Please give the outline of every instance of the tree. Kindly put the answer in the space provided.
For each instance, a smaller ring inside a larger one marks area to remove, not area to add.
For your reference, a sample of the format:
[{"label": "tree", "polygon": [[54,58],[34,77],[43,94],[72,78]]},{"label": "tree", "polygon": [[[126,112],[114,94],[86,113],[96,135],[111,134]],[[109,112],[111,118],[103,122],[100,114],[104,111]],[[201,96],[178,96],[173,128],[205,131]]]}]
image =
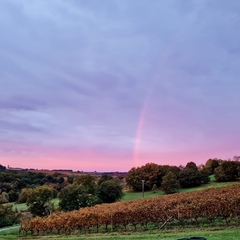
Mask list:
[{"label": "tree", "polygon": [[224,161],[220,166],[215,169],[214,174],[216,181],[219,182],[235,181],[238,177],[238,166],[236,162],[234,161]]},{"label": "tree", "polygon": [[235,155],[234,157],[233,155],[233,161],[238,162],[240,162],[240,156],[239,155]]},{"label": "tree", "polygon": [[6,192],[2,192],[0,195],[0,204],[6,203],[10,202],[8,200],[8,194]]},{"label": "tree", "polygon": [[178,177],[180,172],[181,171],[179,167],[166,165],[159,165],[152,163],[148,163],[145,165],[137,168],[133,168],[127,173],[126,178],[127,185],[133,189],[135,191],[142,191],[142,180],[144,180],[144,187],[146,191],[151,190],[155,184],[159,188],[160,187],[162,182],[162,178],[166,175],[166,173],[170,171],[174,173]]},{"label": "tree", "polygon": [[112,176],[105,174],[103,175],[102,175],[100,179],[99,179],[97,184],[100,186],[102,182],[110,180],[114,179],[113,178]]},{"label": "tree", "polygon": [[2,172],[6,170],[6,167],[0,164],[0,172]]},{"label": "tree", "polygon": [[113,180],[107,180],[102,182],[99,187],[98,190],[98,196],[102,203],[112,203],[120,200],[124,195],[121,187],[119,182],[117,180]]},{"label": "tree", "polygon": [[89,174],[85,174],[87,175],[81,175],[81,176],[74,179],[73,184],[70,185],[65,187],[60,191],[59,196],[60,200],[59,204],[60,208],[64,211],[78,210],[82,207],[86,207],[95,205],[95,204],[99,203],[99,200],[97,194],[97,186],[95,177]]},{"label": "tree", "polygon": [[85,187],[87,190],[89,194],[94,194],[96,190],[96,181],[95,177],[89,174],[85,175],[81,175],[80,177],[75,178],[73,184],[74,184]]},{"label": "tree", "polygon": [[205,162],[205,167],[209,167],[211,170],[211,174],[213,174],[215,169],[219,166],[220,166],[220,165],[222,161],[223,160],[219,159],[213,158],[215,159],[208,159],[206,163]]},{"label": "tree", "polygon": [[31,190],[27,198],[27,202],[26,203],[29,208],[30,212],[35,216],[39,216],[41,217],[49,215],[52,213],[54,207],[52,203],[50,202],[53,198],[53,188],[49,186],[44,185]]},{"label": "tree", "polygon": [[15,213],[12,209],[12,204],[3,204],[5,205],[0,204],[0,229],[1,227],[10,226],[17,222],[16,214]]},{"label": "tree", "polygon": [[192,169],[196,171],[198,171],[198,169],[195,163],[193,162],[188,162],[185,168]]},{"label": "tree", "polygon": [[178,191],[180,187],[180,186],[177,180],[177,176],[172,172],[170,170],[163,178],[161,186],[162,190],[167,194],[170,194],[178,192]]},{"label": "tree", "polygon": [[187,188],[200,186],[202,182],[202,177],[199,171],[197,171],[191,168],[185,168],[180,172],[179,179],[179,184],[180,184],[182,188]]},{"label": "tree", "polygon": [[209,183],[210,179],[210,177],[209,177],[211,173],[211,168],[207,167],[204,167],[198,171],[200,172],[201,176],[202,183],[206,184]]},{"label": "tree", "polygon": [[141,191],[142,187],[142,183],[141,180],[146,178],[145,177],[144,174],[141,168],[135,168],[135,167],[133,168],[129,171],[128,172],[126,176],[126,182],[128,186],[132,188],[133,191]]},{"label": "tree", "polygon": [[60,192],[59,195],[60,203],[59,201],[59,206],[61,210],[66,211],[78,210],[82,207],[86,207],[96,205],[99,201],[99,200],[95,193],[89,193],[89,188],[85,186],[79,185],[76,183],[64,187]]},{"label": "tree", "polygon": [[31,189],[25,188],[24,187],[21,191],[21,193],[19,195],[17,202],[20,203],[26,203],[27,201],[27,199],[31,191]]},{"label": "tree", "polygon": [[233,161],[235,162],[237,170],[236,169],[237,173],[237,178],[239,178],[240,176],[240,156],[236,155],[233,157]]},{"label": "tree", "polygon": [[169,166],[160,166],[156,164],[152,163],[148,163],[145,165],[137,168],[133,168],[127,173],[126,178],[127,185],[131,187],[134,191],[141,191],[142,189],[142,180],[145,180],[144,186],[146,191],[147,190],[151,190],[154,184],[156,184],[158,188],[161,184],[162,178],[166,173],[169,168]]}]

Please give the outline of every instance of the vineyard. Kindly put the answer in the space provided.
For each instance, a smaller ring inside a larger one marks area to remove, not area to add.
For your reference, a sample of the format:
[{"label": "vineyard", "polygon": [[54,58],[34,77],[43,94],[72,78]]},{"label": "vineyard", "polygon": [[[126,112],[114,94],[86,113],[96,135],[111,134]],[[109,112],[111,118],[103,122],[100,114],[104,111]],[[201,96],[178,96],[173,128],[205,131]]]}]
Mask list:
[{"label": "vineyard", "polygon": [[73,233],[90,232],[109,231],[114,231],[115,229],[134,230],[146,227],[153,223],[156,227],[161,228],[167,223],[176,222],[179,224],[191,220],[197,224],[200,219],[204,219],[210,223],[216,219],[222,219],[226,224],[233,219],[239,221],[240,213],[240,185],[237,184],[232,186],[219,188],[215,188],[188,193],[182,193],[132,201],[118,202],[119,203],[97,205],[93,207],[83,208],[81,210],[68,212],[57,212],[52,214],[46,218],[37,217],[29,221],[22,221],[19,232],[22,235],[29,233],[36,235],[47,234],[58,234],[62,233],[69,234]]}]

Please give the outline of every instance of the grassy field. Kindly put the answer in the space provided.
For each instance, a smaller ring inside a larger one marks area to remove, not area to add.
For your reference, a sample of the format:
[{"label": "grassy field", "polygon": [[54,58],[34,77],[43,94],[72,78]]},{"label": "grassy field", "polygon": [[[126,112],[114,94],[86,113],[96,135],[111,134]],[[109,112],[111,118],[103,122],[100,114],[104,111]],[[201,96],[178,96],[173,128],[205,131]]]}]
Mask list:
[{"label": "grassy field", "polygon": [[[143,198],[143,196],[142,192],[134,192],[130,190],[125,190],[124,193],[125,195],[123,199],[124,201],[129,200],[134,200],[138,199]],[[163,192],[159,190],[154,190],[156,191],[152,191],[144,192],[144,198],[146,198],[160,196],[164,195],[164,193]]]},{"label": "grassy field", "polygon": [[[200,190],[209,189],[207,188],[222,187],[229,186],[238,183],[240,183],[240,181],[226,182],[216,182],[214,177],[212,174],[210,177],[210,181],[208,184],[204,184],[198,187],[192,188],[188,188],[180,189],[179,192],[188,192]],[[130,190],[126,190],[124,191],[125,195],[123,199],[124,200],[134,200],[142,198],[143,196],[142,192],[134,192]],[[164,192],[158,189],[157,190],[144,192],[144,196],[145,198],[159,196],[163,196],[164,194]]]},{"label": "grassy field", "polygon": [[176,240],[180,238],[197,237],[204,237],[208,240],[240,240],[240,228],[229,228],[207,229],[198,229],[176,230],[167,231],[157,230],[153,231],[139,232],[121,232],[102,234],[93,234],[73,236],[67,236],[61,235],[36,237],[32,236],[22,237],[18,237],[18,230],[16,229],[0,232],[0,239],[4,240],[15,239],[30,239],[51,240],[61,240],[65,239],[70,240],[81,240],[85,239],[94,240],[149,240],[157,239],[168,240]]},{"label": "grassy field", "polygon": [[[19,211],[23,210],[27,210],[28,207],[27,206],[25,203],[20,203],[22,204],[13,204],[13,209],[17,209]],[[51,201],[54,203],[54,206],[58,206],[59,200],[60,199],[56,198]]]}]

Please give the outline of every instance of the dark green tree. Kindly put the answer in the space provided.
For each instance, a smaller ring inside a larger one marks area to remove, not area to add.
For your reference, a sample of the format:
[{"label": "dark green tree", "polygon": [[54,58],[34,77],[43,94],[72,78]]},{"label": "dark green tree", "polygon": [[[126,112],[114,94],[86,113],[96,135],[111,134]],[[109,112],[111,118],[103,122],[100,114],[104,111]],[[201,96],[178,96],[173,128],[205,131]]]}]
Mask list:
[{"label": "dark green tree", "polygon": [[6,170],[6,167],[0,164],[0,172],[2,172]]},{"label": "dark green tree", "polygon": [[17,221],[16,215],[12,208],[13,205],[11,204],[3,204],[5,205],[0,204],[0,229],[1,227],[10,226],[18,222]]},{"label": "dark green tree", "polygon": [[21,193],[19,195],[17,202],[20,203],[26,203],[29,195],[31,191],[31,189],[25,188],[24,187],[21,191]]},{"label": "dark green tree", "polygon": [[[141,191],[142,187],[142,183],[141,180],[145,179],[145,175],[141,168],[140,167],[136,168],[135,167],[133,168],[129,171],[128,172],[126,176],[126,182],[128,186],[132,188],[133,191]],[[146,188],[145,188],[146,190],[148,189]]]},{"label": "dark green tree", "polygon": [[214,174],[214,170],[219,166],[221,165],[219,164],[221,164],[223,160],[215,158],[213,159],[208,159],[206,163],[205,162],[205,167],[209,167],[211,170],[211,174]]},{"label": "dark green tree", "polygon": [[196,171],[198,170],[197,165],[193,162],[189,162],[187,163],[185,168],[192,169]]},{"label": "dark green tree", "polygon": [[26,203],[29,208],[30,212],[35,216],[39,216],[41,217],[50,215],[53,212],[54,208],[53,203],[52,205],[51,201],[53,198],[53,188],[49,186],[45,185],[43,186],[41,186],[34,189],[31,189],[29,194],[27,198],[27,202]]},{"label": "dark green tree", "polygon": [[163,178],[161,186],[161,188],[166,194],[170,194],[178,192],[180,188],[180,186],[178,182],[177,177],[173,172],[169,171]]},{"label": "dark green tree", "polygon": [[98,180],[97,184],[100,185],[101,185],[101,183],[105,181],[111,180],[114,178],[112,176],[105,174],[104,175],[103,174],[99,180]]},{"label": "dark green tree", "polygon": [[224,161],[222,164],[215,169],[214,174],[216,181],[219,182],[235,181],[238,177],[238,164],[234,161]]},{"label": "dark green tree", "polygon": [[102,182],[98,188],[98,197],[102,203],[112,203],[121,200],[124,195],[122,189],[122,188],[119,181],[115,180],[111,179],[113,180],[107,180]]},{"label": "dark green tree", "polygon": [[1,194],[0,192],[0,204],[8,203],[9,202],[8,198],[8,194],[6,192],[2,192]]},{"label": "dark green tree", "polygon": [[191,168],[185,168],[180,172],[179,179],[179,184],[180,184],[182,188],[187,188],[200,186],[202,183],[202,177],[199,171],[197,171]]},{"label": "dark green tree", "polygon": [[152,163],[148,163],[145,165],[137,168],[133,168],[127,173],[126,178],[127,185],[133,189],[135,191],[141,191],[142,189],[142,180],[145,180],[144,186],[147,191],[152,189],[153,185],[156,184],[158,188],[161,184],[162,178],[166,173],[168,169],[169,166],[160,166],[156,164]]},{"label": "dark green tree", "polygon": [[179,176],[180,172],[181,171],[179,167],[166,165],[159,165],[152,163],[148,163],[145,165],[137,168],[133,168],[127,173],[126,178],[127,185],[133,189],[131,190],[137,191],[141,191],[142,189],[142,180],[144,180],[144,187],[146,191],[151,190],[155,184],[157,186],[155,187],[160,187],[162,182],[162,179],[166,174],[168,171],[174,172],[175,175]]},{"label": "dark green tree", "polygon": [[97,186],[95,177],[89,174],[85,175],[81,175],[80,177],[75,178],[73,184],[85,187],[87,190],[89,194],[95,194],[96,190],[96,186]]},{"label": "dark green tree", "polygon": [[209,183],[210,179],[210,177],[209,177],[211,173],[211,168],[207,167],[203,167],[203,168],[199,170],[199,171],[201,175],[202,183],[206,184]]},{"label": "dark green tree", "polygon": [[66,211],[78,210],[82,207],[86,207],[96,205],[99,201],[99,200],[95,192],[94,194],[89,192],[89,188],[85,186],[76,183],[74,184],[69,185],[61,190],[59,194],[59,200],[60,198],[59,206],[61,210]]}]

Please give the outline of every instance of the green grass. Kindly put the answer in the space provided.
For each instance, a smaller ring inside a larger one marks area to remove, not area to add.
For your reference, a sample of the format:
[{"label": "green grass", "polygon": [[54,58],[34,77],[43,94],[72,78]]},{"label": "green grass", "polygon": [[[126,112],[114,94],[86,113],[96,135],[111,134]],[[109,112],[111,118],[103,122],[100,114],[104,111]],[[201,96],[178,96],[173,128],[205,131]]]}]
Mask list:
[{"label": "green grass", "polygon": [[[190,192],[200,190],[209,189],[207,188],[222,187],[229,186],[238,183],[240,183],[240,180],[231,182],[216,182],[213,174],[210,177],[210,181],[208,184],[204,184],[198,187],[190,188],[183,188],[178,191],[181,192]],[[124,200],[134,200],[142,198],[142,192],[134,192],[130,190],[126,190],[124,191],[125,195],[123,199]],[[164,192],[158,189],[157,190],[144,192],[144,198],[159,196],[161,196],[165,195]]]},{"label": "green grass", "polygon": [[[28,207],[27,206],[25,203],[20,203],[22,204],[13,204],[13,209],[17,209],[19,211],[23,210],[27,210]],[[52,201],[54,204],[54,206],[58,206],[59,202],[59,199],[57,198],[53,199]]]},{"label": "green grass", "polygon": [[18,230],[16,229],[0,232],[0,240],[19,239],[26,239],[31,240],[29,239],[52,240],[59,240],[57,239],[64,240],[64,239],[71,240],[81,240],[85,239],[94,240],[114,240],[112,239],[119,240],[151,240],[155,239],[170,240],[176,240],[180,238],[197,236],[200,237],[204,237],[210,240],[240,240],[240,233],[239,228],[232,228],[219,228],[207,229],[203,228],[193,229],[177,230],[177,229],[169,231],[170,230],[161,230],[138,232],[120,232],[101,234],[93,234],[73,236],[73,235],[68,236],[60,235],[62,236],[57,235],[51,236],[36,236],[18,237]]},{"label": "green grass", "polygon": [[28,207],[27,206],[25,203],[20,203],[22,204],[13,204],[13,209],[15,209],[19,211],[23,210],[27,210]]},{"label": "green grass", "polygon": [[204,184],[198,187],[192,188],[188,188],[182,189],[181,188],[179,192],[190,192],[194,191],[207,189],[211,188],[222,187],[229,186],[233,185],[237,183],[240,183],[239,181],[235,181],[233,182],[221,182],[223,183],[215,182],[211,182],[208,184]]},{"label": "green grass", "polygon": [[[124,201],[129,200],[134,200],[143,198],[143,196],[142,192],[134,192],[130,190],[125,190],[124,193],[125,195],[123,199]],[[155,191],[150,191],[144,192],[144,198],[148,198],[153,197],[160,196],[164,195],[163,191],[157,190]]]}]

